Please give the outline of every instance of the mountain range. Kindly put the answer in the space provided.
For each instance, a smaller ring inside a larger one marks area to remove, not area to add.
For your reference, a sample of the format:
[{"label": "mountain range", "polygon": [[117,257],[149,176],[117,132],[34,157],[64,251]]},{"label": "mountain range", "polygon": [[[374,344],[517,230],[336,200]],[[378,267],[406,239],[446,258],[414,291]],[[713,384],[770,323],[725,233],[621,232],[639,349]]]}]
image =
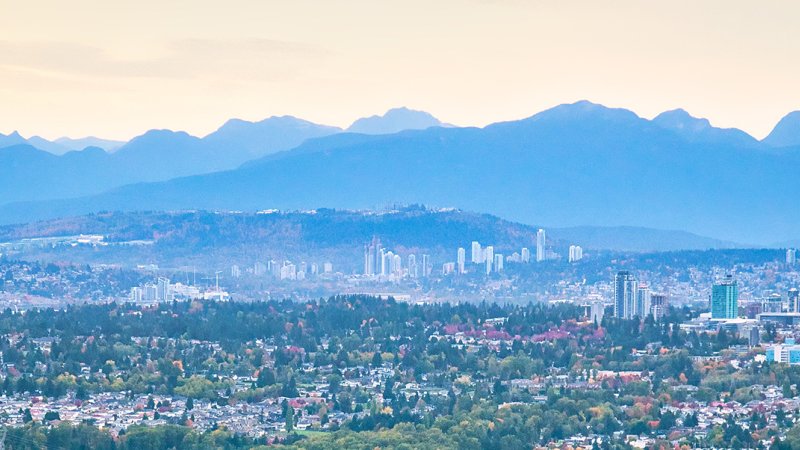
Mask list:
[{"label": "mountain range", "polygon": [[[161,181],[177,177],[232,169],[247,161],[294,148],[308,139],[342,133],[340,128],[317,124],[289,116],[281,116],[253,122],[232,118],[214,132],[201,138],[169,130],[151,130],[114,148],[111,141],[94,138],[71,140],[64,138],[51,142],[37,136],[26,139],[16,132],[0,136],[0,203],[67,198],[95,194],[130,183]],[[389,110],[384,116],[376,116],[356,121],[351,127],[369,134],[380,134],[396,130],[427,128],[441,123],[428,113],[401,108]],[[72,150],[64,146],[74,147],[89,144],[80,151]]]},{"label": "mountain range", "polygon": [[[233,210],[332,208],[374,208],[396,203],[424,203],[486,212],[524,223],[543,223],[554,226],[629,226],[684,230],[729,241],[761,244],[798,238],[800,215],[795,198],[800,189],[800,121],[791,113],[761,142],[738,129],[720,129],[681,110],[668,111],[649,121],[631,112],[582,101],[555,107],[522,120],[497,123],[478,129],[420,125],[392,134],[358,134],[288,118],[291,124],[318,136],[297,135],[297,139],[274,144],[268,133],[254,134],[267,144],[256,145],[236,128],[251,130],[254,124],[230,122],[204,139],[169,131],[153,131],[133,140],[105,159],[120,161],[111,164],[117,186],[135,182],[118,171],[148,163],[151,171],[140,182],[73,199],[47,200],[43,194],[27,202],[21,189],[0,208],[0,221],[7,223],[109,210],[214,209]],[[199,160],[191,169],[210,173],[163,180],[187,174],[188,159]],[[59,197],[83,195],[60,187]],[[31,180],[43,180],[37,172],[30,171]],[[370,125],[366,130],[394,130]],[[67,170],[68,175],[93,173]],[[237,142],[225,133],[243,138]],[[104,175],[91,175],[102,182]]]},{"label": "mountain range", "polygon": [[57,155],[61,155],[69,152],[82,150],[88,147],[97,147],[111,153],[126,143],[125,142],[98,138],[92,136],[75,139],[64,137],[51,141],[39,136],[33,136],[29,138],[22,137],[18,132],[15,131],[7,135],[0,133],[0,148],[9,147],[19,145],[29,145],[40,150]]}]

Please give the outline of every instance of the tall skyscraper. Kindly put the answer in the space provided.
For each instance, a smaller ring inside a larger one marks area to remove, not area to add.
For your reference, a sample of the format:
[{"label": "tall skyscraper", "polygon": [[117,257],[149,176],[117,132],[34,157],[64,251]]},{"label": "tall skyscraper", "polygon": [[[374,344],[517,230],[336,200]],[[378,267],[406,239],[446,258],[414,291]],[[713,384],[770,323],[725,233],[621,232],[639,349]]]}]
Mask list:
[{"label": "tall skyscraper", "polygon": [[772,293],[762,299],[761,304],[761,313],[779,313],[783,311],[783,299],[781,295],[777,293]]},{"label": "tall skyscraper", "polygon": [[493,246],[487,246],[484,250],[484,259],[486,266],[486,272],[487,274],[491,273],[493,269],[494,257],[494,250]]},{"label": "tall skyscraper", "polygon": [[364,268],[363,273],[368,276],[373,275],[374,271],[374,253],[372,253],[369,246],[365,244],[364,249]]},{"label": "tall skyscraper", "polygon": [[521,262],[524,263],[529,263],[530,261],[530,251],[527,247],[523,247],[521,251]]},{"label": "tall skyscraper", "polygon": [[480,264],[484,262],[483,255],[483,251],[479,242],[473,241],[471,245],[471,262],[474,264]]},{"label": "tall skyscraper", "polygon": [[421,273],[423,277],[427,277],[430,275],[432,267],[430,259],[430,256],[427,254],[423,254],[422,257],[422,262]]},{"label": "tall skyscraper", "polygon": [[409,254],[407,260],[408,258],[408,275],[413,278],[417,278],[419,275],[419,271],[418,266],[416,260],[416,254]]},{"label": "tall skyscraper", "polygon": [[172,301],[171,291],[170,280],[164,277],[159,277],[157,281],[157,290],[156,299],[159,301]]},{"label": "tall skyscraper", "polygon": [[629,271],[621,271],[616,274],[614,282],[614,316],[618,318],[630,319],[634,317],[634,311],[638,287],[638,283],[635,277]]},{"label": "tall skyscraper", "polygon": [[797,250],[795,249],[791,249],[791,248],[786,250],[786,264],[793,265],[796,263],[796,258]]},{"label": "tall skyscraper", "polygon": [[582,246],[572,245],[569,247],[568,260],[570,262],[576,262],[581,260],[583,256],[582,250]]},{"label": "tall skyscraper", "polygon": [[668,298],[666,294],[658,293],[651,293],[651,312],[654,318],[654,320],[659,321],[665,316],[669,306]]},{"label": "tall skyscraper", "polygon": [[457,263],[458,273],[462,274],[465,273],[466,252],[464,248],[459,247],[457,253]]},{"label": "tall skyscraper", "polygon": [[402,269],[402,258],[398,255],[391,251],[386,251],[382,250],[382,262],[380,275],[384,276],[397,275],[401,273]]},{"label": "tall skyscraper", "polygon": [[143,298],[143,290],[142,288],[137,286],[138,287],[133,287],[131,290],[130,296],[130,300],[135,303],[139,303],[142,302]]},{"label": "tall skyscraper", "polygon": [[539,262],[546,260],[546,238],[544,229],[539,229],[537,233],[537,237],[536,244],[537,244],[536,251],[536,261]]},{"label": "tall skyscraper", "polygon": [[375,275],[382,272],[383,254],[383,249],[380,240],[377,236],[374,236],[370,244],[365,246],[364,259],[364,274],[370,276]]},{"label": "tall skyscraper", "polygon": [[713,319],[732,319],[738,317],[738,286],[737,282],[732,275],[727,275],[724,279],[719,282],[714,284],[712,288],[711,303],[711,315]]},{"label": "tall skyscraper", "polygon": [[643,319],[647,317],[650,313],[651,309],[651,294],[648,285],[643,283],[639,285],[637,290],[635,307],[634,308],[633,315]]},{"label": "tall skyscraper", "polygon": [[391,268],[391,273],[398,276],[402,275],[402,258],[400,255],[396,254],[393,257]]},{"label": "tall skyscraper", "polygon": [[494,255],[494,270],[497,272],[502,272],[504,267],[504,258],[502,254],[498,253]]},{"label": "tall skyscraper", "polygon": [[800,312],[800,291],[796,288],[790,288],[787,295],[788,299],[788,307],[791,312]]}]

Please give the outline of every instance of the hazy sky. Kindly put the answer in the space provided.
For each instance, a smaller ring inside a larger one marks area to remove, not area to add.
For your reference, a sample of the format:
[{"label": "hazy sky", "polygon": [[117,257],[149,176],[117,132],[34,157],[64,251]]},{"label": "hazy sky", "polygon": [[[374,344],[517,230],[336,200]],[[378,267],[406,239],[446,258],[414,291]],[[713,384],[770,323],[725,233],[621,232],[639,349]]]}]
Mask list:
[{"label": "hazy sky", "polygon": [[800,109],[800,1],[747,0],[625,1],[425,0],[216,1],[0,0],[0,132],[20,131],[24,135],[39,134],[46,137],[96,135],[111,138],[129,138],[152,128],[172,128],[204,136],[232,116],[252,120],[288,114],[327,124],[345,126],[357,118],[402,105],[431,112],[444,121],[460,125],[484,125],[494,121],[521,118],[557,104],[583,99],[631,109],[645,118],[680,106],[718,126],[739,127],[761,138],[789,111]]}]

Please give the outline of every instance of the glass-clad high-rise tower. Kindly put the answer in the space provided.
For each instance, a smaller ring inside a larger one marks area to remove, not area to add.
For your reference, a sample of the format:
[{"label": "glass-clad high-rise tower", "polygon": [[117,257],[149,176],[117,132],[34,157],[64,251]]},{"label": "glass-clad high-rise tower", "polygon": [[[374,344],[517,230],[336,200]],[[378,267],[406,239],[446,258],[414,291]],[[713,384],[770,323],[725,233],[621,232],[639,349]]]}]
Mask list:
[{"label": "glass-clad high-rise tower", "polygon": [[714,284],[712,288],[711,303],[711,313],[712,319],[733,319],[738,317],[738,284],[732,275],[727,275],[724,279],[719,282]]}]

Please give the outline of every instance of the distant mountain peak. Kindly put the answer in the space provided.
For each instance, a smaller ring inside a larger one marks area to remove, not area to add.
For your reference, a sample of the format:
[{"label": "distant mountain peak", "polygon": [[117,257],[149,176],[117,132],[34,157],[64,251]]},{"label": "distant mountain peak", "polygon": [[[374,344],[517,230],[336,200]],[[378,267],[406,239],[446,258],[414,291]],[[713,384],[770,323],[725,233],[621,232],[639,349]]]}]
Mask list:
[{"label": "distant mountain peak", "polygon": [[152,129],[147,131],[143,134],[139,136],[134,138],[131,142],[139,140],[155,139],[159,139],[167,137],[194,137],[183,131],[175,131],[167,129]]},{"label": "distant mountain peak", "polygon": [[697,132],[713,127],[708,119],[694,117],[682,108],[679,108],[663,112],[654,118],[653,122],[663,128],[677,130],[683,130]]},{"label": "distant mountain peak", "polygon": [[730,146],[737,146],[745,148],[754,148],[760,145],[758,141],[744,131],[734,128],[719,128],[712,125],[708,119],[695,117],[683,109],[679,108],[663,112],[652,119],[652,123],[663,129],[669,130],[692,142],[702,142],[712,144]]},{"label": "distant mountain peak", "polygon": [[770,133],[762,142],[773,147],[784,147],[800,145],[800,110],[791,112],[782,118],[776,125]]},{"label": "distant mountain peak", "polygon": [[290,115],[282,115],[280,116],[274,115],[258,121],[251,121],[243,119],[235,118],[230,119],[223,124],[215,133],[231,131],[235,130],[239,131],[246,128],[259,127],[271,127],[269,126],[280,127],[307,128],[329,129],[332,131],[340,131],[338,128],[321,125]]},{"label": "distant mountain peak", "polygon": [[25,138],[22,137],[17,131],[13,131],[13,132],[7,135],[0,134],[0,148],[23,144],[27,144],[28,143]]},{"label": "distant mountain peak", "polygon": [[422,111],[410,109],[406,107],[397,107],[388,110],[384,115],[375,115],[356,120],[347,130],[349,132],[365,134],[391,134],[406,130],[419,130],[445,125],[430,113]]},{"label": "distant mountain peak", "polygon": [[125,144],[127,142],[123,141],[105,139],[94,136],[87,136],[79,138],[72,138],[65,136],[57,139],[53,142],[62,146],[70,150],[80,150],[89,147],[98,147],[110,153],[115,151]]},{"label": "distant mountain peak", "polygon": [[580,100],[573,103],[569,103],[561,104],[536,114],[527,120],[540,120],[553,119],[558,120],[571,119],[569,120],[583,119],[587,117],[593,117],[604,120],[619,121],[640,120],[640,117],[632,111],[622,108],[613,108],[586,100]]},{"label": "distant mountain peak", "polygon": [[193,136],[183,131],[175,131],[167,129],[151,129],[141,135],[134,138],[118,149],[116,153],[127,156],[138,155],[143,156],[146,154],[153,156],[161,154],[166,150],[172,152],[177,150],[182,146],[195,144],[200,141],[199,138]]}]

